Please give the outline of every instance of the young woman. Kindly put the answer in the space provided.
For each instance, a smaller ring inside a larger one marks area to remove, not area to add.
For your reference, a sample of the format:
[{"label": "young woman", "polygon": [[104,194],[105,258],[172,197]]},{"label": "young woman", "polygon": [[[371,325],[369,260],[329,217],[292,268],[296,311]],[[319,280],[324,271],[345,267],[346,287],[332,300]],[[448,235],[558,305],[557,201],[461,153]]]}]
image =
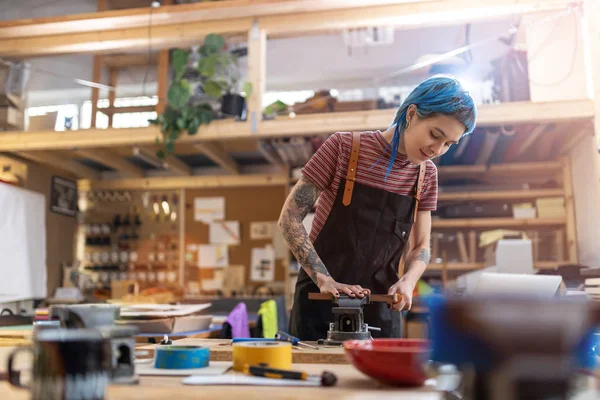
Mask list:
[{"label": "young woman", "polygon": [[[413,90],[397,111],[392,125],[385,132],[336,133],[328,138],[302,170],[303,175],[286,200],[278,224],[290,248],[302,267],[298,278],[290,321],[290,333],[302,340],[317,340],[325,337],[333,318],[331,302],[308,300],[309,292],[331,293],[335,296],[363,297],[366,293],[389,294],[399,293],[401,300],[390,309],[385,303],[374,303],[364,307],[365,324],[382,329],[371,333],[376,337],[401,337],[400,311],[411,307],[413,289],[430,261],[431,211],[437,208],[437,169],[431,159],[442,155],[463,136],[473,131],[476,118],[476,108],[472,98],[455,79],[438,75],[426,80]],[[301,223],[319,199],[310,236]],[[399,263],[407,245],[404,276],[398,276]]]}]

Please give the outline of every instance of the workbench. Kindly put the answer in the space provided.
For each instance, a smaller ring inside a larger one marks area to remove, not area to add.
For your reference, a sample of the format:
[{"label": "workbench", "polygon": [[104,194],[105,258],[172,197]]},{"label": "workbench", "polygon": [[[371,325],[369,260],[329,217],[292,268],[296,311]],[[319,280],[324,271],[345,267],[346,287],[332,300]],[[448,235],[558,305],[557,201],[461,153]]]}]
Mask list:
[{"label": "workbench", "polygon": [[[319,350],[294,350],[293,360],[304,359],[305,363],[294,362],[293,369],[304,371],[310,374],[319,374],[326,370],[336,374],[338,381],[334,387],[290,387],[256,386],[188,386],[181,383],[184,377],[169,377],[141,376],[139,385],[110,385],[107,391],[106,400],[139,399],[149,400],[156,399],[213,399],[236,398],[264,400],[275,399],[298,400],[313,400],[332,396],[337,400],[349,399],[382,400],[392,399],[431,400],[442,400],[442,394],[436,391],[432,385],[414,388],[400,388],[383,385],[364,375],[350,364],[344,356],[343,348],[323,348]],[[222,360],[227,358],[231,359],[231,347],[228,340],[202,339],[183,339],[173,342],[177,344],[199,344],[211,347],[211,364],[231,365],[230,361]],[[4,380],[0,385],[0,398],[15,400],[23,400],[31,398],[26,390],[15,388]],[[5,347],[0,349],[0,372],[6,372],[7,358],[12,348]],[[19,357],[17,368],[25,368],[26,354]],[[153,349],[155,345],[145,345],[136,349]],[[228,371],[227,374],[238,374],[233,371]],[[314,352],[323,352],[315,357]],[[326,363],[329,359],[335,363]],[[214,358],[223,359],[215,362]]]}]

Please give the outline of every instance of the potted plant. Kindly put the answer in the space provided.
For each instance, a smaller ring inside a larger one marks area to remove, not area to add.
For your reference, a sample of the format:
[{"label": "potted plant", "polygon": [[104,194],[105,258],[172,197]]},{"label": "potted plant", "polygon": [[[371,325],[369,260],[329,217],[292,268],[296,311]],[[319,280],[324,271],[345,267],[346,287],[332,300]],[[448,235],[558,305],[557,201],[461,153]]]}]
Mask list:
[{"label": "potted plant", "polygon": [[[209,99],[204,98],[199,101],[192,96],[193,92],[190,80],[194,76],[200,76],[200,89],[205,95],[221,100],[221,114],[241,117],[245,104],[245,98],[234,92],[240,80],[237,55],[224,50],[225,42],[222,36],[214,34],[208,34],[196,54],[189,50],[176,49],[172,55],[172,63],[174,75],[168,90],[167,98],[168,102],[164,112],[156,119],[150,120],[151,124],[160,126],[162,139],[156,138],[156,144],[160,147],[156,154],[161,158],[173,152],[175,141],[186,131],[191,135],[196,134],[200,126],[204,124],[208,125],[217,116]],[[189,71],[191,55],[197,58],[197,64],[194,68],[197,72]],[[242,89],[248,97],[253,89],[250,83],[245,83]]]},{"label": "potted plant", "polygon": [[252,86],[249,82],[245,82],[240,88],[241,79],[241,75],[239,67],[239,55],[233,52],[224,50],[225,42],[221,36],[215,35],[209,35],[206,39],[204,44],[199,49],[199,54],[198,69],[204,80],[202,84],[202,91],[209,96],[216,98],[220,98],[221,108],[221,114],[228,116],[241,117],[245,108],[245,97],[249,97],[252,92]]}]

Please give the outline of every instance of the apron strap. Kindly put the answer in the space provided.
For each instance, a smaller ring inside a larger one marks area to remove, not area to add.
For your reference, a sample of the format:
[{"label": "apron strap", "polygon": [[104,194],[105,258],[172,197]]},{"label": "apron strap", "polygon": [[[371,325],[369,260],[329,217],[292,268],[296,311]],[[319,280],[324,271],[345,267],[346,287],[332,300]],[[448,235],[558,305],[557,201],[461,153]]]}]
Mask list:
[{"label": "apron strap", "polygon": [[414,196],[415,200],[415,205],[413,223],[416,222],[417,218],[417,213],[420,200],[421,196],[422,186],[425,178],[426,172],[426,162],[424,162],[420,164],[420,168],[417,182],[416,191]]},{"label": "apron strap", "polygon": [[345,187],[342,204],[347,207],[351,202],[353,189],[356,175],[356,171],[358,162],[358,158],[360,145],[360,132],[352,132],[352,150],[350,156],[346,178]]}]

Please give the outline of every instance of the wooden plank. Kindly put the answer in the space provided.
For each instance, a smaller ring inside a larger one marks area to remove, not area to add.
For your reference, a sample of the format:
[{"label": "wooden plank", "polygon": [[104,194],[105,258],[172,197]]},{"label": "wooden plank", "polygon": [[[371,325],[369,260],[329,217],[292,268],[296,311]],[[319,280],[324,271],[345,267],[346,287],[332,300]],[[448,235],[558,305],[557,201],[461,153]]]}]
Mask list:
[{"label": "wooden plank", "polygon": [[484,192],[460,192],[440,193],[438,196],[438,201],[457,201],[480,200],[496,201],[497,200],[509,200],[532,199],[547,197],[558,197],[564,195],[564,191],[560,187],[555,189],[543,189],[521,190],[492,191]]},{"label": "wooden plank", "polygon": [[[94,82],[101,83],[103,62],[103,57],[100,55],[93,57],[92,79]],[[96,126],[96,116],[98,108],[99,92],[99,88],[93,87],[91,90],[91,100],[92,106],[91,123],[90,127],[95,128]]]},{"label": "wooden plank", "polygon": [[176,189],[209,188],[246,187],[287,185],[288,181],[287,176],[282,175],[252,174],[246,175],[199,176],[181,177],[158,177],[129,179],[107,180],[82,180],[78,181],[78,186],[81,191],[89,191],[90,189],[107,190],[165,190]]},{"label": "wooden plank", "polygon": [[474,263],[477,261],[477,236],[476,232],[471,230],[470,232],[469,230],[469,262]]},{"label": "wooden plank", "polygon": [[[474,270],[481,269],[487,266],[484,262],[476,262],[474,263],[470,262],[468,263],[447,263],[447,270],[455,272],[464,271],[470,271]],[[560,265],[569,264],[569,260],[561,260],[557,261],[534,261],[534,269],[551,269],[555,268]],[[430,264],[427,268],[428,271],[433,271],[437,272],[443,270],[443,262],[438,264]]]},{"label": "wooden plank", "polygon": [[[189,143],[209,141],[224,141],[238,139],[254,139],[301,136],[309,136],[315,134],[331,134],[334,130],[369,130],[387,127],[393,116],[393,109],[304,115],[300,115],[295,118],[285,118],[269,121],[263,121],[259,131],[253,135],[250,131],[249,125],[230,119],[214,121],[207,126],[202,126],[196,135],[183,135],[177,143]],[[94,129],[62,132],[48,131],[3,133],[0,137],[0,151],[14,151],[52,149],[65,149],[89,147],[113,147],[125,145],[139,145],[152,144],[160,133],[158,127],[151,126],[142,128],[112,129]],[[542,123],[554,118],[558,122],[571,123],[575,120],[593,118],[593,103],[590,99],[558,102],[540,103],[521,102],[492,105],[482,105],[479,109],[478,125],[491,125],[494,120],[498,123],[513,123],[517,120],[529,123]],[[448,174],[455,170],[462,174],[470,170],[459,167],[441,167]],[[488,172],[488,167],[480,165],[471,167],[472,173]],[[524,174],[519,166],[513,166],[511,172],[518,175]],[[539,172],[546,173],[542,165],[554,166],[551,162],[547,164],[539,164]],[[492,165],[489,170],[503,170],[503,168]],[[534,170],[524,170],[529,174]]]},{"label": "wooden plank", "polygon": [[[114,68],[109,68],[109,86],[110,86],[116,89],[109,92],[109,109],[114,108],[114,104],[116,99],[116,90],[117,85],[118,81],[118,69]],[[108,124],[109,128],[113,128],[113,117],[114,113],[110,112],[111,113],[107,113],[108,117]]]},{"label": "wooden plank", "polygon": [[69,172],[80,178],[99,180],[101,174],[97,171],[71,159],[64,158],[51,152],[39,151],[41,152],[18,152],[17,155],[24,158],[41,164],[50,165]]},{"label": "wooden plank", "polygon": [[[349,360],[345,355],[343,348],[340,346],[319,346],[318,350],[307,348],[292,348],[292,363],[317,364],[348,364]],[[179,340],[173,344],[182,345],[191,345],[208,347],[210,350],[210,361],[232,361],[232,351],[231,340],[215,339],[203,339],[188,338]],[[138,349],[147,350],[152,354],[155,346],[143,346]]]},{"label": "wooden plank", "polygon": [[200,151],[218,165],[224,168],[228,171],[233,174],[240,174],[239,166],[237,164],[217,143],[210,143],[206,142],[208,143],[203,143],[194,145],[194,147]]},{"label": "wooden plank", "polygon": [[115,114],[132,113],[152,112],[156,110],[156,106],[150,105],[145,106],[135,106],[113,107],[99,108],[98,111],[99,111],[109,116],[109,117]]},{"label": "wooden plank", "polygon": [[442,166],[438,168],[438,173],[440,178],[461,177],[476,175],[500,176],[507,175],[533,176],[538,175],[550,175],[562,171],[562,163],[555,161],[548,161],[546,162],[522,162],[499,164],[490,165],[489,167],[484,165],[470,165]]},{"label": "wooden plank", "polygon": [[134,165],[123,158],[107,150],[99,149],[79,149],[74,151],[74,153],[84,158],[90,159],[94,161],[105,165],[118,171],[126,176],[141,178],[145,176],[145,173],[143,169]]},{"label": "wooden plank", "polygon": [[249,82],[253,85],[253,90],[251,96],[247,97],[247,119],[250,126],[250,131],[254,133],[260,130],[260,126],[262,122],[262,103],[263,95],[266,90],[266,48],[267,44],[266,35],[266,31],[260,28],[260,24],[256,21],[248,34],[248,72]]},{"label": "wooden plank", "polygon": [[155,108],[158,115],[164,112],[168,101],[167,97],[167,93],[169,82],[168,76],[169,72],[169,58],[170,52],[167,48],[166,50],[160,50],[159,56],[157,74],[157,89],[158,103]]},{"label": "wooden plank", "polygon": [[448,229],[461,228],[483,228],[487,227],[502,228],[518,228],[539,227],[558,226],[566,224],[566,218],[544,219],[524,219],[502,218],[482,218],[460,219],[432,219],[432,229],[439,229],[444,228]]},{"label": "wooden plank", "polygon": [[577,249],[577,236],[575,214],[574,196],[571,163],[567,156],[562,158],[563,170],[563,186],[565,193],[565,197],[566,230],[567,252],[567,259],[573,263],[577,263],[578,258]]},{"label": "wooden plank", "polygon": [[158,62],[158,52],[152,52],[149,57],[147,53],[143,54],[108,54],[104,56],[104,62],[107,67],[120,68],[126,67],[139,66],[156,65]]},{"label": "wooden plank", "polygon": [[562,143],[560,155],[565,155],[569,153],[581,140],[588,135],[594,135],[593,124],[590,122],[586,122],[573,129],[574,133],[568,135],[567,139]]},{"label": "wooden plank", "polygon": [[[293,32],[309,32],[363,26],[393,25],[404,29],[446,24],[456,24],[505,18],[509,16],[534,12],[565,10],[569,4],[569,0],[434,0],[419,2],[396,0],[371,0],[368,5],[359,0],[337,0],[324,2],[319,0],[232,0],[223,2],[204,2],[196,4],[165,6],[153,10],[152,45],[155,49],[187,45],[191,45],[207,32],[224,33],[247,32],[252,21],[258,19],[270,35]],[[78,52],[87,52],[141,48],[147,41],[148,8],[29,20],[9,21],[0,24],[0,38],[8,39],[0,42],[0,56],[37,56]]]},{"label": "wooden plank", "polygon": [[[148,48],[148,30],[147,26],[128,29],[101,30],[96,32],[83,32],[75,35],[71,34],[66,34],[51,36],[44,35],[0,40],[0,57],[10,58],[14,57],[23,58],[82,53],[105,53],[143,50]],[[211,33],[222,34],[229,34],[237,32],[246,33],[251,26],[252,18],[241,18],[226,20],[184,23],[180,24],[152,26],[152,49],[161,49],[193,46],[202,41],[205,36]],[[148,16],[145,16],[145,25],[148,25]]]},{"label": "wooden plank", "polygon": [[378,6],[374,5],[360,10],[334,10],[308,13],[304,14],[293,14],[262,17],[261,22],[270,35],[287,32],[306,32],[321,29],[338,29],[351,28],[359,26],[384,26],[388,25],[405,28],[412,28],[452,24],[471,23],[504,18],[516,15],[534,12],[564,10],[568,6],[565,1],[507,0],[477,1],[465,0],[437,0],[432,1],[414,2],[385,6]]},{"label": "wooden plank", "polygon": [[531,132],[530,132],[525,140],[521,145],[518,150],[518,154],[519,156],[529,149],[529,147],[535,143],[540,135],[547,129],[548,125],[546,124],[540,124],[535,126]]},{"label": "wooden plank", "polygon": [[457,232],[457,243],[459,251],[460,256],[463,263],[467,263],[470,262],[466,244],[466,242],[464,234],[462,231],[458,231],[460,232]]},{"label": "wooden plank", "polygon": [[[192,168],[178,158],[172,155],[167,155],[164,160],[165,168],[171,172],[177,175],[186,176],[192,176]],[[155,150],[150,147],[142,147],[145,151],[151,154],[154,153]]]}]

